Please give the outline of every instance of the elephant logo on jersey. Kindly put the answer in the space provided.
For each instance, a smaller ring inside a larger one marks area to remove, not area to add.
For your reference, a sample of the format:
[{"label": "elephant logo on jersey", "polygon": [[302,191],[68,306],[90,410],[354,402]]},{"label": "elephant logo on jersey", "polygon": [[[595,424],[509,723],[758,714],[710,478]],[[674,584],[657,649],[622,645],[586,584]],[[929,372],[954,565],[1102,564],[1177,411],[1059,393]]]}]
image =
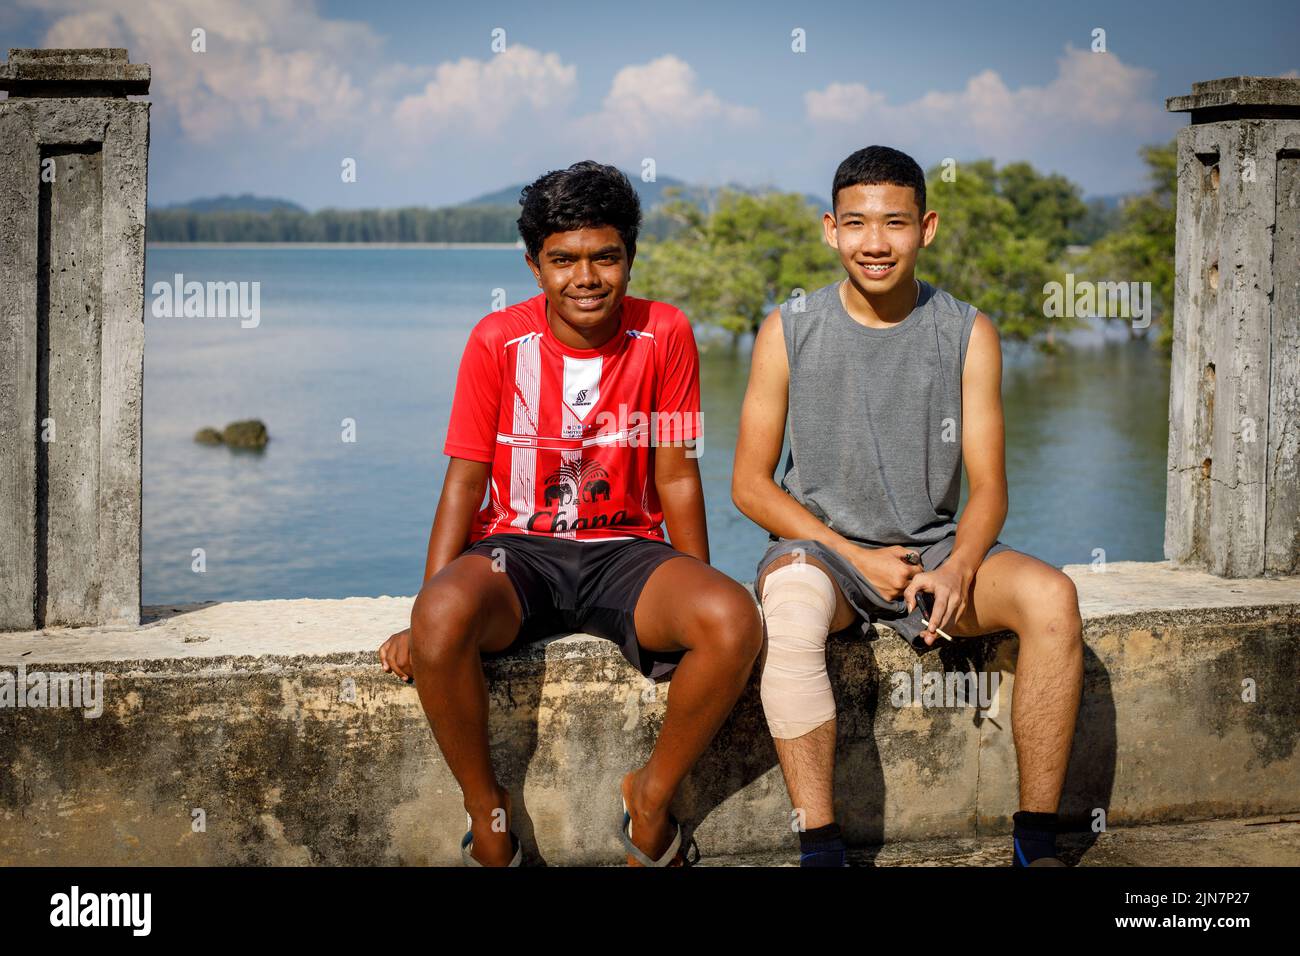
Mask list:
[{"label": "elephant logo on jersey", "polygon": [[527,524],[528,530],[547,532],[575,531],[593,528],[614,526],[628,523],[626,511],[621,508],[612,515],[602,513],[592,516],[576,517],[577,505],[582,502],[610,501],[611,485],[608,472],[602,464],[593,460],[582,459],[578,461],[567,461],[545,478],[544,510],[534,512]]},{"label": "elephant logo on jersey", "polygon": [[574,494],[573,486],[566,481],[561,480],[554,483],[550,483],[554,475],[547,479],[548,483],[545,492],[545,504],[549,508],[558,500],[561,505],[567,505],[573,500]]},{"label": "elephant logo on jersey", "polygon": [[[602,491],[607,501],[610,487],[606,470],[599,462],[583,459],[576,462],[564,462],[560,467],[545,478],[545,507],[550,508],[558,502],[561,507],[570,505],[579,500],[596,500],[591,490],[594,485],[597,492]],[[593,495],[585,498],[579,495],[579,487]]]}]

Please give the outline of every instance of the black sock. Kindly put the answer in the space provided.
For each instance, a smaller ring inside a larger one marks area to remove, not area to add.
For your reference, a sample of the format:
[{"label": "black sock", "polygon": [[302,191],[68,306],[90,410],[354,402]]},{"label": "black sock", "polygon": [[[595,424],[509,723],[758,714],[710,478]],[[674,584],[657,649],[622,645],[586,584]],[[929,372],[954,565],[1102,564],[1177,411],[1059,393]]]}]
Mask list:
[{"label": "black sock", "polygon": [[846,865],[846,847],[838,824],[833,822],[824,826],[799,833],[801,856],[800,867],[819,867],[823,866],[842,867]]},{"label": "black sock", "polygon": [[1024,811],[1017,811],[1013,817],[1013,867],[1025,867],[1041,857],[1056,857],[1056,836],[1059,829],[1058,815],[1054,813],[1040,813]]}]

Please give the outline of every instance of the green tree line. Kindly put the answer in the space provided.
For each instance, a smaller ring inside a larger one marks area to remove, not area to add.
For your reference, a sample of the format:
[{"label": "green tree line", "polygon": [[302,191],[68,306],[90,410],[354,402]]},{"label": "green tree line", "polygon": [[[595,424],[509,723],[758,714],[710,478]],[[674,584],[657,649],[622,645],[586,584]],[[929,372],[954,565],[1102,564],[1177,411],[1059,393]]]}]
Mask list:
[{"label": "green tree line", "polygon": [[394,209],[347,210],[327,209],[315,212],[276,210],[269,212],[233,211],[197,212],[185,209],[166,209],[147,212],[147,231],[150,242],[378,242],[382,243],[425,242],[514,242],[517,238],[518,207],[464,206],[438,208],[411,207]]},{"label": "green tree line", "polygon": [[[223,210],[201,212],[183,208],[152,210],[147,213],[148,241],[157,242],[255,243],[259,242],[442,243],[514,243],[519,237],[516,223],[520,211],[518,206],[469,205],[437,208],[418,207],[352,210],[326,209],[315,212],[281,209],[266,212]],[[670,224],[657,210],[646,216],[645,233],[650,237],[664,234]]]}]

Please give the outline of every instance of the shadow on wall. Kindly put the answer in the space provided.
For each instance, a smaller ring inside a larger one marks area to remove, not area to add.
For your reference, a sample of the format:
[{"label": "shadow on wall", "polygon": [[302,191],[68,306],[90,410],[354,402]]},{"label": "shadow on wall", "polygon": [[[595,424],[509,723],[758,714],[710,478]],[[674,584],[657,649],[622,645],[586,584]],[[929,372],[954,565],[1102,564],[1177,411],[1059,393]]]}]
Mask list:
[{"label": "shadow on wall", "polygon": [[[512,797],[512,824],[523,845],[527,865],[547,865],[544,847],[562,847],[567,858],[623,860],[616,849],[621,776],[646,760],[661,730],[664,708],[662,688],[657,701],[637,707],[632,697],[645,695],[644,686],[619,655],[592,659],[589,678],[616,688],[615,695],[630,694],[628,701],[574,694],[572,663],[548,655],[545,676],[520,670],[518,681],[510,678],[509,651],[497,656],[491,688],[493,766]],[[896,638],[842,632],[832,641],[828,664],[837,699],[836,813],[855,858],[872,866],[885,839],[886,784],[881,747],[892,763],[924,767],[925,780],[907,782],[905,799],[933,797],[933,805],[895,807],[912,821],[934,815],[935,837],[975,837],[971,822],[978,819],[983,832],[1010,832],[1010,814],[981,807],[977,781],[987,755],[979,751],[980,711],[965,707],[928,710],[922,729],[903,726],[890,701],[890,682],[881,675],[882,643]],[[674,805],[691,858],[773,851],[784,842],[793,864],[799,851],[789,800],[761,705],[756,672],[734,710],[681,786]],[[1092,825],[1097,809],[1108,813],[1116,761],[1115,709],[1106,668],[1085,644],[1085,688],[1060,810],[1063,826],[1085,836],[1071,843],[1071,863],[1096,841]],[[925,669],[959,673],[999,667],[995,659],[1000,645],[1015,638],[1004,635],[967,640],[925,655]],[[985,787],[1015,802],[1015,778]],[[550,694],[571,694],[562,708],[542,699],[543,688]],[[568,792],[565,800],[552,802],[546,792],[560,785]],[[1010,707],[1004,705],[997,723],[1009,734]],[[620,723],[627,736],[610,735],[612,722]],[[581,820],[570,819],[574,805],[585,808]],[[540,733],[546,744],[539,750],[539,717],[549,725]],[[743,803],[724,803],[748,790]],[[959,726],[972,720],[975,737]],[[582,767],[592,778],[573,779]]]},{"label": "shadow on wall", "polygon": [[1059,813],[1063,826],[1074,832],[1084,833],[1084,839],[1062,858],[1072,865],[1096,843],[1099,831],[1094,828],[1100,810],[1102,823],[1109,818],[1116,769],[1117,739],[1117,720],[1110,675],[1102,661],[1085,641],[1084,648],[1084,686]]},{"label": "shadow on wall", "polygon": [[[881,642],[896,640],[891,631],[868,638],[870,654],[849,652],[857,630],[851,629],[833,637],[827,662],[838,705],[835,792],[836,815],[856,859],[872,866],[885,839],[886,782],[881,753],[882,741],[891,760],[904,753],[910,762],[933,769],[933,788],[943,787],[946,774],[951,787],[974,794],[976,817],[984,831],[1010,832],[1010,816],[991,815],[981,807],[977,779],[981,766],[964,763],[953,743],[962,737],[954,723],[970,719],[978,732],[984,718],[976,708],[932,711],[929,734],[916,734],[898,729],[891,714],[878,714],[880,707],[892,709],[889,682],[880,671]],[[1096,654],[1084,644],[1084,690],[1060,807],[1062,827],[1085,836],[1071,843],[1071,864],[1097,841],[1092,825],[1098,809],[1108,815],[1116,764],[1116,717],[1108,673]],[[676,802],[685,830],[694,831],[732,796],[764,777],[779,764],[763,717],[756,675],[727,722],[686,780]],[[1007,634],[967,640],[937,649],[943,673],[993,670],[999,645],[1015,638]],[[773,782],[780,811],[766,827],[762,821],[748,820],[755,849],[771,850],[784,829],[792,863],[799,852],[785,786]],[[953,794],[936,798],[935,816],[941,819],[953,802]],[[718,852],[737,853],[737,840],[728,838]],[[1009,730],[1010,706],[1005,706],[998,720]],[[926,816],[925,806],[907,809],[909,817]],[[928,652],[925,670],[934,670],[933,656]],[[704,856],[712,855],[704,838],[700,848]],[[917,792],[923,800],[928,783]],[[1015,779],[1009,784],[1014,800]]]}]

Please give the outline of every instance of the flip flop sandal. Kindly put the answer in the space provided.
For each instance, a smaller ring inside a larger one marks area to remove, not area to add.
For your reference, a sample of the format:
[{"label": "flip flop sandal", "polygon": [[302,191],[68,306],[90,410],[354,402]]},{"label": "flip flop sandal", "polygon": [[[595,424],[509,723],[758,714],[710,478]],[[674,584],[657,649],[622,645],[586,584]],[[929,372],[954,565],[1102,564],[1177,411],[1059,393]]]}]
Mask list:
[{"label": "flip flop sandal", "polygon": [[674,838],[665,852],[658,860],[653,860],[633,843],[631,837],[631,817],[624,800],[623,805],[623,817],[621,827],[621,838],[628,853],[644,867],[666,867],[676,865],[686,866],[686,859],[679,854],[682,840],[682,834],[679,822],[669,813],[669,820],[675,831]]},{"label": "flip flop sandal", "polygon": [[[474,858],[471,854],[473,843],[472,829],[468,829],[461,842],[461,852],[463,864],[470,867],[483,867],[484,865]],[[511,830],[510,834],[514,853],[508,867],[520,867],[522,859],[522,847],[516,835]],[[467,813],[467,827],[472,826],[472,821]]]}]

